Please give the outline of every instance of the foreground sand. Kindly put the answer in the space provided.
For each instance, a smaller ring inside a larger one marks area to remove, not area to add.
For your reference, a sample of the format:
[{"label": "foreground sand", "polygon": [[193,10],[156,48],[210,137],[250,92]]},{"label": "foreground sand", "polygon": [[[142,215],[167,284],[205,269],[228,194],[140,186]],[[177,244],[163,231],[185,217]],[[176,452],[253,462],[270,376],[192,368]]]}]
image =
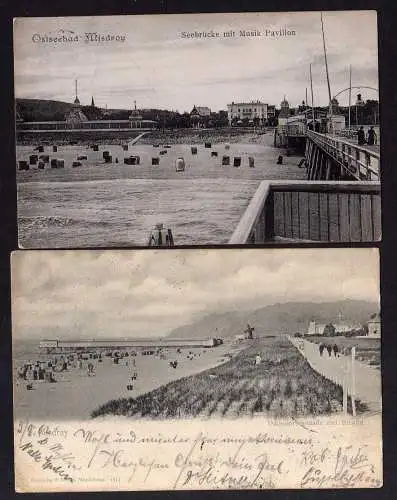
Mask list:
[{"label": "foreground sand", "polygon": [[[215,348],[205,349],[182,349],[180,354],[170,354],[166,360],[161,360],[152,356],[145,357],[140,355],[136,355],[136,367],[132,367],[131,358],[126,358],[128,366],[122,360],[119,365],[113,363],[111,358],[105,357],[102,363],[95,363],[96,376],[92,377],[87,377],[87,370],[72,369],[58,375],[59,382],[53,383],[37,382],[33,391],[26,390],[26,382],[18,382],[14,384],[14,415],[15,419],[26,418],[32,420],[39,419],[58,420],[81,419],[89,419],[91,412],[99,406],[111,400],[126,397],[134,397],[143,394],[174,380],[214,367],[229,360],[224,354],[236,352],[231,346],[225,344]],[[134,391],[128,391],[126,387],[130,382],[131,373],[138,371],[138,378],[134,383]],[[186,358],[189,351],[201,354],[190,360]],[[174,370],[168,363],[174,359],[178,360],[178,367]]]}]

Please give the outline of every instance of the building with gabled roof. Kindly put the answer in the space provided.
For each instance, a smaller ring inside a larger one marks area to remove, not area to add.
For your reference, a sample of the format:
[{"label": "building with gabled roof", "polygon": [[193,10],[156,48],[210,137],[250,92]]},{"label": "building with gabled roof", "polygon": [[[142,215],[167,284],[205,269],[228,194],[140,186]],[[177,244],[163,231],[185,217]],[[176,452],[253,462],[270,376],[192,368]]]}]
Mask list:
[{"label": "building with gabled roof", "polygon": [[371,316],[370,320],[367,322],[368,332],[368,337],[379,338],[381,337],[381,324],[380,313],[375,313],[375,314]]}]

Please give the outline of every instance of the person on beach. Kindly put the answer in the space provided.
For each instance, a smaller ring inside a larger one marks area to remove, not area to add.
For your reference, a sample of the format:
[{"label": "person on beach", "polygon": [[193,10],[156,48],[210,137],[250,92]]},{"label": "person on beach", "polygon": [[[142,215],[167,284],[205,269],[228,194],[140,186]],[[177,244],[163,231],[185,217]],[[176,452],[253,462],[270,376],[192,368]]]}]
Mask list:
[{"label": "person on beach", "polygon": [[361,126],[358,132],[357,139],[358,137],[358,145],[364,145],[365,143],[365,133],[363,127],[364,126]]},{"label": "person on beach", "polygon": [[376,144],[376,139],[377,139],[375,131],[373,127],[374,126],[371,126],[368,132],[367,137],[367,143],[368,145],[372,145]]},{"label": "person on beach", "polygon": [[258,354],[255,359],[255,365],[259,365],[260,364],[262,360],[260,355]]}]

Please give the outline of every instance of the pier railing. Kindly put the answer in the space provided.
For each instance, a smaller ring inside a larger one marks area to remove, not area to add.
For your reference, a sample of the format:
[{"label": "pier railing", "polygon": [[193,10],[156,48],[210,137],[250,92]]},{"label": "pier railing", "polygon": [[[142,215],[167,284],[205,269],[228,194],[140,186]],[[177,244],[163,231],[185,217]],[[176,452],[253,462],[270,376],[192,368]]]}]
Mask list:
[{"label": "pier railing", "polygon": [[260,244],[280,242],[288,243],[305,242],[370,242],[379,241],[381,237],[381,213],[380,182],[341,181],[262,181],[254,195],[228,244]]},{"label": "pier railing", "polygon": [[340,137],[328,135],[308,130],[307,135],[308,141],[311,141],[325,152],[345,169],[350,174],[359,180],[366,180],[379,181],[380,157],[379,153],[363,146],[355,145],[348,141]]}]

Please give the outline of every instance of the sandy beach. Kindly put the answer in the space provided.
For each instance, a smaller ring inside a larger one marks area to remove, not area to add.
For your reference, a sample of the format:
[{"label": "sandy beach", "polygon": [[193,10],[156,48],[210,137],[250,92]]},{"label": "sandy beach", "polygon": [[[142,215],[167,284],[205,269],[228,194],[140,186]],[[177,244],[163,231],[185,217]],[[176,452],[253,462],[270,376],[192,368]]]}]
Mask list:
[{"label": "sandy beach", "polygon": [[[198,348],[191,348],[181,349],[181,353],[177,354],[175,350],[163,359],[153,356],[142,356],[139,352],[135,358],[127,358],[120,360],[120,364],[114,364],[112,358],[103,356],[103,363],[94,360],[95,376],[87,376],[87,361],[82,369],[72,368],[66,372],[57,373],[57,383],[39,382],[34,382],[34,390],[26,390],[27,381],[17,380],[14,384],[14,415],[15,419],[83,420],[90,419],[91,412],[99,406],[111,400],[126,397],[136,397],[177,379],[195,374],[214,367],[228,361],[229,357],[224,356],[228,353],[235,354],[240,348],[226,344],[206,349]],[[176,370],[168,364],[174,360],[179,360]],[[131,383],[131,376],[133,372],[138,372],[138,379]],[[134,390],[128,391],[126,386],[133,382]],[[191,359],[186,358],[190,351],[197,355]],[[132,367],[132,359],[135,359],[136,366]],[[39,358],[46,359],[46,354]],[[22,363],[17,361],[17,367]]]},{"label": "sandy beach", "polygon": [[[19,245],[24,248],[126,247],[146,245],[151,229],[160,222],[173,231],[175,245],[227,244],[261,181],[265,179],[305,179],[307,170],[298,167],[301,156],[284,156],[282,165],[277,164],[278,156],[285,154],[284,150],[272,147],[272,134],[258,137],[258,143],[231,143],[228,150],[225,143],[213,143],[211,148],[206,148],[203,142],[197,145],[197,154],[192,154],[190,144],[175,144],[163,150],[164,143],[147,144],[138,142],[124,151],[121,145],[102,145],[97,153],[82,145],[60,145],[56,154],[46,146],[45,153],[51,158],[64,158],[65,168],[50,168],[48,163],[43,170],[33,166],[29,171],[17,171],[18,191],[18,225]],[[17,146],[17,160],[27,160],[34,151],[34,146]],[[137,154],[140,158],[140,165],[124,165],[124,158]],[[179,156],[185,159],[185,171],[176,172],[175,163]],[[108,164],[103,158],[103,151],[110,151],[114,163]],[[72,164],[81,154],[86,158],[79,167],[73,168]],[[241,167],[233,167],[234,157],[241,158]],[[223,155],[230,157],[230,165],[222,165]],[[159,165],[152,165],[152,157],[159,158]],[[254,169],[249,166],[249,157],[254,159]]]}]

